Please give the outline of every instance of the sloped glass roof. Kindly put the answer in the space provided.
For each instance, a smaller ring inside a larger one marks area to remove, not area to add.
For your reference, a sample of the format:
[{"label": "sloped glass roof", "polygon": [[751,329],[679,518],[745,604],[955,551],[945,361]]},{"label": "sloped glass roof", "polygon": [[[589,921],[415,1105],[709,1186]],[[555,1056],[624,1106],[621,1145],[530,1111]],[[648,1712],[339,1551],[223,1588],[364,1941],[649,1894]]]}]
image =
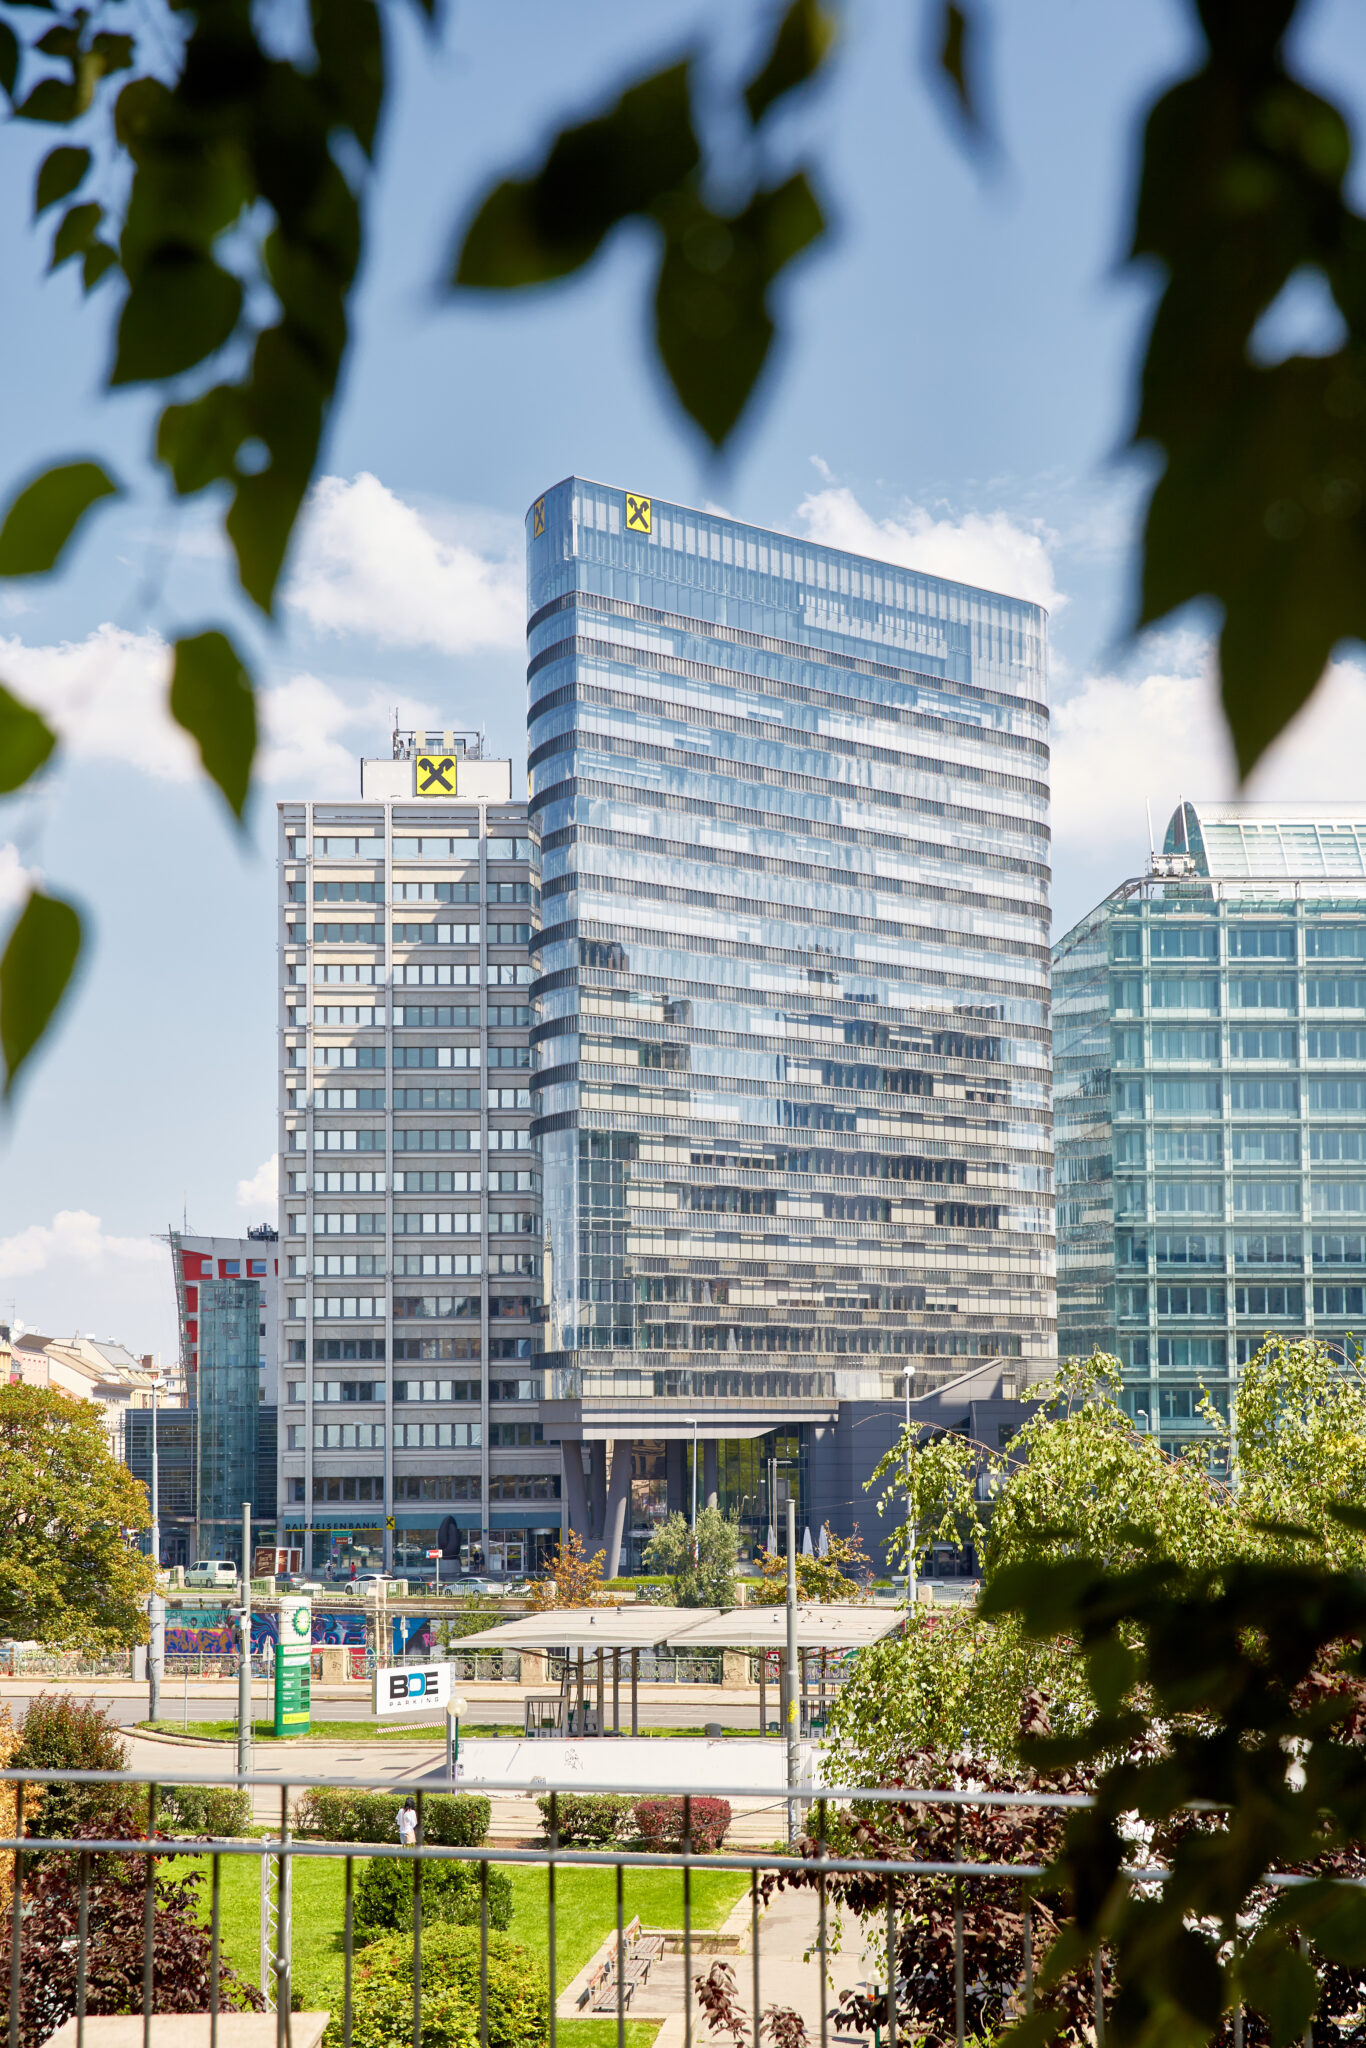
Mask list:
[{"label": "sloped glass roof", "polygon": [[1340,803],[1301,804],[1207,803],[1184,801],[1173,814],[1164,840],[1164,853],[1190,852],[1198,873],[1216,879],[1290,879],[1303,880],[1366,879],[1366,804]]}]

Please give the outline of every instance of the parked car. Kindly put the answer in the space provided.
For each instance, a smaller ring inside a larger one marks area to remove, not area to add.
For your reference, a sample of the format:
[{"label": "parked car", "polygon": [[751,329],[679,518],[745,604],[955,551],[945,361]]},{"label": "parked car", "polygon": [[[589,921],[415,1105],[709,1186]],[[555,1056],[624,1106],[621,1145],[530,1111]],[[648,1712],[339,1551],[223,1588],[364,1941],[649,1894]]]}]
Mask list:
[{"label": "parked car", "polygon": [[394,1584],[392,1575],[382,1572],[362,1572],[355,1579],[347,1582],[344,1590],[358,1597],[373,1597],[379,1588]]},{"label": "parked car", "polygon": [[282,1577],[277,1579],[277,1588],[292,1595],[307,1596],[322,1595],[326,1590],[323,1584],[316,1580],[302,1576],[295,1577]]},{"label": "parked car", "polygon": [[201,1560],[188,1567],[185,1573],[185,1587],[206,1588],[223,1590],[236,1589],[239,1583],[239,1576],[236,1566],[229,1560]]}]

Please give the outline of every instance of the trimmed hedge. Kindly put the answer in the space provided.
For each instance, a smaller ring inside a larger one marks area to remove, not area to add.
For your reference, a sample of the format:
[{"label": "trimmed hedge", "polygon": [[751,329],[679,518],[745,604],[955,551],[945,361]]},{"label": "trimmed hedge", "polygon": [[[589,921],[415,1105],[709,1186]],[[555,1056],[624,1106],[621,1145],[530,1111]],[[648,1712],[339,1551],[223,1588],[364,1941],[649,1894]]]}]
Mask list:
[{"label": "trimmed hedge", "polygon": [[[298,1834],[334,1841],[384,1843],[397,1840],[396,1818],[403,1800],[396,1795],[317,1786],[304,1793],[295,1809],[295,1827]],[[490,1822],[490,1803],[486,1797],[470,1794],[428,1794],[424,1796],[422,1809],[423,1839],[428,1844],[450,1847],[475,1847],[485,1842]]]},{"label": "trimmed hedge", "polygon": [[[422,2048],[478,2048],[480,2025],[480,1936],[478,1928],[439,1926],[424,1930],[422,1945]],[[356,1952],[352,2036],[353,2048],[406,2048],[412,2038],[412,1990],[413,1944],[410,1935],[400,1933],[377,1940]],[[542,2048],[548,2037],[548,1991],[545,1967],[541,1958],[503,1934],[490,1934],[488,1945],[487,2006],[489,2048]],[[325,2036],[326,2048],[341,2048],[341,2014],[336,2013]]]},{"label": "trimmed hedge", "polygon": [[[609,1846],[631,1835],[635,1802],[631,1796],[600,1793],[562,1793],[557,1796],[557,1824],[559,1840],[563,1846],[596,1848]],[[542,1829],[546,1839],[550,1839],[550,1798],[542,1795],[536,1802],[542,1816]]]},{"label": "trimmed hedge", "polygon": [[[355,1892],[355,1926],[364,1939],[413,1926],[413,1863],[402,1859],[372,1858],[362,1868]],[[481,1915],[479,1866],[455,1861],[422,1861],[421,1891],[424,1933],[428,1923],[478,1927]],[[505,1931],[512,1919],[513,1897],[510,1876],[501,1866],[488,1867],[489,1927]]]},{"label": "trimmed hedge", "polygon": [[[641,1846],[647,1850],[670,1851],[681,1848],[683,1840],[684,1803],[682,1797],[642,1798],[635,1802],[635,1820]],[[722,1846],[732,1818],[732,1810],[728,1801],[722,1798],[695,1796],[691,1799],[691,1838],[693,1849],[701,1852],[718,1851]]]},{"label": "trimmed hedge", "polygon": [[230,1787],[203,1786],[167,1787],[161,1794],[159,1825],[169,1833],[223,1837],[238,1837],[246,1834],[252,1823],[252,1806],[249,1792]]}]

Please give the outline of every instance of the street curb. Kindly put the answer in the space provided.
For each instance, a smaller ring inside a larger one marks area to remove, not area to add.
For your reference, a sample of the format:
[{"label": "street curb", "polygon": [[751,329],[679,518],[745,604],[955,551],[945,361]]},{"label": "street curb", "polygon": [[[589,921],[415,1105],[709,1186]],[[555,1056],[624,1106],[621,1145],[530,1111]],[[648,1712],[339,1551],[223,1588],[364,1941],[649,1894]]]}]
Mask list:
[{"label": "street curb", "polygon": [[[212,1738],[186,1734],[176,1735],[132,1723],[123,1725],[122,1732],[137,1739],[175,1747],[236,1748],[236,1736]],[[287,1748],[335,1749],[344,1738],[263,1738],[253,1736],[253,1746],[267,1741],[272,1751]],[[400,1739],[357,1737],[357,1744],[388,1748],[397,1746]],[[411,1739],[415,1741],[426,1740],[445,1749],[445,1730],[426,1738],[414,1735]]]}]

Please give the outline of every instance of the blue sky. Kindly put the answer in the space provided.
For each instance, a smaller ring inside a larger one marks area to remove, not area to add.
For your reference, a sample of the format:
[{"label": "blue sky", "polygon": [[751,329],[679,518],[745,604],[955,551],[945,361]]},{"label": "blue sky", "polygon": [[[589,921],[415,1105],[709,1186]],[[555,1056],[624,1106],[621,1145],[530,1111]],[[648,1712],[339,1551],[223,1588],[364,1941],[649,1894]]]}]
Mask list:
[{"label": "blue sky", "polygon": [[[1056,910],[1061,928],[1142,861],[1145,796],[1160,824],[1180,794],[1225,795],[1233,782],[1208,679],[1208,620],[1189,615],[1134,648],[1124,641],[1143,466],[1120,461],[1151,281],[1120,272],[1140,110],[1190,56],[1185,12],[1171,0],[1102,7],[1052,0],[997,5],[990,83],[1005,159],[989,178],[965,159],[925,87],[904,0],[858,0],[830,87],[785,115],[774,137],[775,162],[814,159],[836,234],[782,289],[789,334],[731,453],[713,462],[662,386],[644,345],[644,243],[621,234],[582,280],[509,304],[447,298],[437,285],[458,221],[491,174],[524,160],[552,121],[591,110],[631,68],[696,44],[733,70],[746,62],[766,10],[659,0],[647,10],[580,0],[466,0],[433,45],[396,4],[396,75],[346,387],[276,626],[263,629],[236,600],[208,501],[177,509],[146,460],[152,411],[140,394],[101,397],[109,303],[81,305],[73,275],[43,278],[48,230],[28,225],[28,193],[46,135],[0,127],[0,261],[8,288],[0,358],[7,398],[0,490],[52,457],[100,453],[131,486],[126,502],[99,515],[58,578],[0,591],[0,678],[45,707],[67,744],[43,788],[0,812],[0,900],[11,905],[26,867],[80,898],[93,938],[82,985],[8,1123],[0,1209],[0,1312],[49,1331],[116,1335],[136,1350],[175,1346],[168,1258],[153,1236],[184,1213],[199,1230],[232,1230],[273,1211],[269,1165],[275,1141],[273,806],[278,797],[351,793],[359,751],[384,752],[392,706],[418,722],[485,725],[490,748],[524,762],[520,538],[524,507],[548,483],[574,470],[1048,601],[1054,620]],[[259,651],[269,739],[249,832],[236,833],[161,711],[164,636],[217,621],[234,624]],[[1324,764],[1363,754],[1366,688],[1346,662],[1259,776],[1253,795],[1349,795]],[[1352,0],[1319,0],[1304,30],[1307,61],[1350,107],[1366,108],[1366,30]],[[1307,298],[1285,333],[1312,342],[1318,315]]]}]

